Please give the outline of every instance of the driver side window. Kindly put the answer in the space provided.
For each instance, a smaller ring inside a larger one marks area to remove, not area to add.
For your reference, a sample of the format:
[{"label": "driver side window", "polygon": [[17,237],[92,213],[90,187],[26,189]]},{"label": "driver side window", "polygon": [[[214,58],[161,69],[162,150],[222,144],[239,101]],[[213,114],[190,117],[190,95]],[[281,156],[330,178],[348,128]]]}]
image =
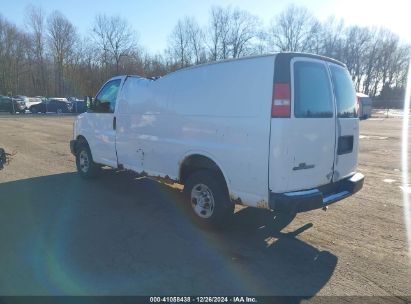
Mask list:
[{"label": "driver side window", "polygon": [[93,102],[93,106],[92,108],[93,112],[100,113],[114,113],[117,95],[121,81],[121,79],[117,79],[109,82],[104,86],[96,97],[95,101]]}]

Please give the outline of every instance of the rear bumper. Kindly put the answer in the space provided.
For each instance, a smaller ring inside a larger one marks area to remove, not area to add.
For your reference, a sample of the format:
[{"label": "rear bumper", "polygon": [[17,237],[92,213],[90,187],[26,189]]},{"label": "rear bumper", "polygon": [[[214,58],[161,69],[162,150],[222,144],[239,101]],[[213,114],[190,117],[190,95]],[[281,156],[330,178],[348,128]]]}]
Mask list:
[{"label": "rear bumper", "polygon": [[327,184],[318,188],[301,191],[282,193],[270,193],[270,199],[269,204],[270,208],[276,211],[295,212],[304,212],[324,207],[352,195],[357,192],[363,187],[364,175],[360,173],[357,173],[352,176],[334,183]]}]

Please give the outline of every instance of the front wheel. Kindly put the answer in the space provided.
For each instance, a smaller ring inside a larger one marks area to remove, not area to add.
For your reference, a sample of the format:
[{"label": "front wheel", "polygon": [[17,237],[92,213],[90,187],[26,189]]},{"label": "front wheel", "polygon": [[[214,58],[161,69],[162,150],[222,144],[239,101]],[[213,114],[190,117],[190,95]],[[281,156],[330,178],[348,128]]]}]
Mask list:
[{"label": "front wheel", "polygon": [[98,175],[100,168],[93,160],[92,157],[91,152],[87,144],[83,142],[80,142],[76,150],[76,162],[77,170],[81,177],[88,179],[94,178]]},{"label": "front wheel", "polygon": [[189,176],[184,186],[184,195],[191,214],[195,222],[208,228],[220,228],[225,224],[226,224],[233,214],[234,210],[234,203],[230,200],[224,179],[212,171],[206,170],[200,170]]}]

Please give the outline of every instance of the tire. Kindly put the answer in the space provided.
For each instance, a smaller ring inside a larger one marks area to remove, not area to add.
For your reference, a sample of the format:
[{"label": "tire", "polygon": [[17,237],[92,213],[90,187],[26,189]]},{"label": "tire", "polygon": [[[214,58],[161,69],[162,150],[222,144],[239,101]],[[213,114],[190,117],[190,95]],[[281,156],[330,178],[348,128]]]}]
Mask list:
[{"label": "tire", "polygon": [[100,166],[93,161],[92,157],[91,152],[87,143],[85,142],[80,142],[77,147],[76,150],[76,162],[77,170],[79,174],[82,178],[89,179],[95,178],[97,176],[100,171]]},{"label": "tire", "polygon": [[33,114],[38,113],[38,111],[37,107],[34,106],[30,108],[30,112]]},{"label": "tire", "polygon": [[231,220],[234,211],[234,203],[230,200],[227,188],[224,179],[217,174],[210,170],[199,170],[189,176],[185,183],[183,192],[187,208],[193,219],[197,224],[206,228],[221,228]]}]

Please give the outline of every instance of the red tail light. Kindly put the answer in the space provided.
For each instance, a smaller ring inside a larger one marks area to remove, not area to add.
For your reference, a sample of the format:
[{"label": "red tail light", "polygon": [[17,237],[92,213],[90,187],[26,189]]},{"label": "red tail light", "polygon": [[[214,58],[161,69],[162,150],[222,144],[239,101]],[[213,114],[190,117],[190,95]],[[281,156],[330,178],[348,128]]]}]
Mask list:
[{"label": "red tail light", "polygon": [[276,83],[278,84],[274,84],[274,88],[272,104],[272,110],[271,117],[274,118],[279,118],[290,117],[291,108],[290,89],[289,84],[287,83]]}]

